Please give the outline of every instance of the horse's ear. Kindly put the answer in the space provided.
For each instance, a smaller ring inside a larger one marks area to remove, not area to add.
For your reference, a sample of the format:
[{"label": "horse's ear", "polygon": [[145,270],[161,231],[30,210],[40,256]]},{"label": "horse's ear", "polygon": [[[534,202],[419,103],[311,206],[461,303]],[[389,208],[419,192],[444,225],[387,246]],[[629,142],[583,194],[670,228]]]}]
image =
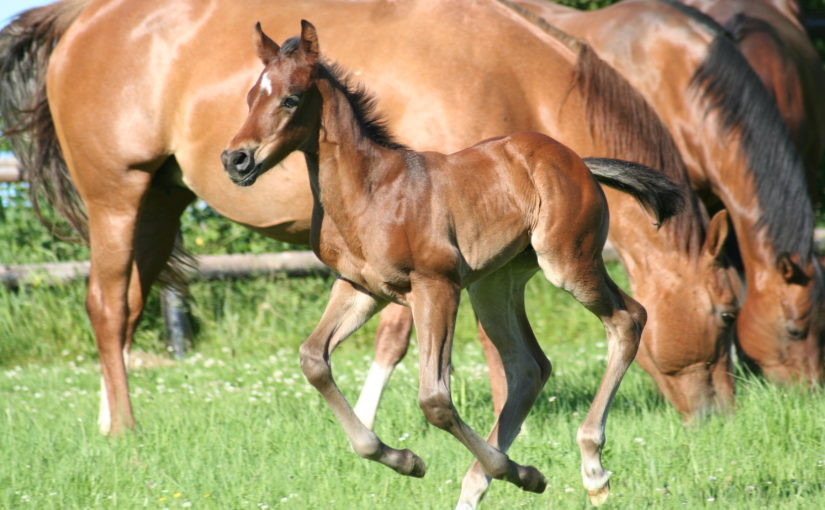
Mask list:
[{"label": "horse's ear", "polygon": [[795,254],[792,255],[786,252],[784,252],[777,257],[776,266],[780,274],[787,283],[792,283],[800,279],[805,277],[804,273],[799,264],[798,256]]},{"label": "horse's ear", "polygon": [[301,45],[303,53],[308,59],[309,63],[313,64],[317,62],[319,57],[319,46],[316,28],[309,22],[305,20],[301,20]]},{"label": "horse's ear", "polygon": [[278,45],[262,31],[261,23],[257,21],[253,35],[253,40],[256,48],[256,52],[258,56],[265,65],[267,65],[277,57],[280,49]]},{"label": "horse's ear", "polygon": [[721,259],[724,246],[727,239],[730,233],[730,228],[728,214],[726,210],[722,209],[714,215],[709,224],[704,244],[704,251],[713,259],[718,261]]}]

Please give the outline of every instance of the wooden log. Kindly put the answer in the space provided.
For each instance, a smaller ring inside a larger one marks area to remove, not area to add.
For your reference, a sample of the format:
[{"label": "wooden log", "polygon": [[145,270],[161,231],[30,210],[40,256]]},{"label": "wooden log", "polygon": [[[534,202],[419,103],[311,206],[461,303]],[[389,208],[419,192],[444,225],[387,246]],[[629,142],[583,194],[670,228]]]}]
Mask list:
[{"label": "wooden log", "polygon": [[[193,279],[215,280],[220,279],[233,279],[276,274],[284,274],[288,276],[305,276],[309,274],[329,273],[329,269],[310,251],[289,251],[279,253],[257,254],[209,255],[196,257],[198,270],[191,275]],[[89,273],[89,262],[70,262],[12,265],[0,264],[0,281],[11,288],[24,284],[57,284],[87,278]]]}]

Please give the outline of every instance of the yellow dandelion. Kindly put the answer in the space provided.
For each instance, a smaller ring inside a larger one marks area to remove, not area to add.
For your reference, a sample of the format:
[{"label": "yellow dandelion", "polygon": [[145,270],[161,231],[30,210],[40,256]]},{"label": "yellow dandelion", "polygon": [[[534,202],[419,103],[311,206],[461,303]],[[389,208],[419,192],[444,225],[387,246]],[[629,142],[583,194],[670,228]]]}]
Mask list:
[{"label": "yellow dandelion", "polygon": [[177,492],[173,494],[173,498],[177,498],[176,499],[181,497],[183,495],[179,492]]},{"label": "yellow dandelion", "polygon": [[167,500],[167,497],[162,497],[158,499],[160,500],[158,501],[161,501],[162,502]]}]

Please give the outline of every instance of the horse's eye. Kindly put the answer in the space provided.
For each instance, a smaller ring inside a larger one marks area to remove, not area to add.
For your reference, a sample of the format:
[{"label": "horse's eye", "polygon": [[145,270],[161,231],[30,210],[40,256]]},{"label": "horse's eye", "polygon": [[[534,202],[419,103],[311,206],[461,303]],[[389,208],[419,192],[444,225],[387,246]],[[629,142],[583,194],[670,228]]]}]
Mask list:
[{"label": "horse's eye", "polygon": [[290,109],[297,107],[301,99],[296,95],[291,95],[284,98],[281,103],[281,106],[285,108]]},{"label": "horse's eye", "polygon": [[736,314],[735,312],[725,311],[720,314],[721,317],[723,321],[726,325],[729,325],[733,323],[736,318]]}]

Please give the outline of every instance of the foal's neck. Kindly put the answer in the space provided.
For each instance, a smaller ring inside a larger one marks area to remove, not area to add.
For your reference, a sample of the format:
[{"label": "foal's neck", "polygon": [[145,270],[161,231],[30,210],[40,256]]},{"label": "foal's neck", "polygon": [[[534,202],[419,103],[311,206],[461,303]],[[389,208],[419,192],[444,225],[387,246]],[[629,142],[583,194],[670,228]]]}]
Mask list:
[{"label": "foal's neck", "polygon": [[330,206],[343,207],[363,199],[367,199],[383,175],[401,160],[401,150],[392,144],[388,146],[370,138],[364,126],[367,121],[357,116],[353,101],[340,83],[328,75],[329,71],[323,69],[317,81],[322,103],[316,156],[308,155],[307,160],[310,170],[310,179],[315,197],[326,209]]}]

